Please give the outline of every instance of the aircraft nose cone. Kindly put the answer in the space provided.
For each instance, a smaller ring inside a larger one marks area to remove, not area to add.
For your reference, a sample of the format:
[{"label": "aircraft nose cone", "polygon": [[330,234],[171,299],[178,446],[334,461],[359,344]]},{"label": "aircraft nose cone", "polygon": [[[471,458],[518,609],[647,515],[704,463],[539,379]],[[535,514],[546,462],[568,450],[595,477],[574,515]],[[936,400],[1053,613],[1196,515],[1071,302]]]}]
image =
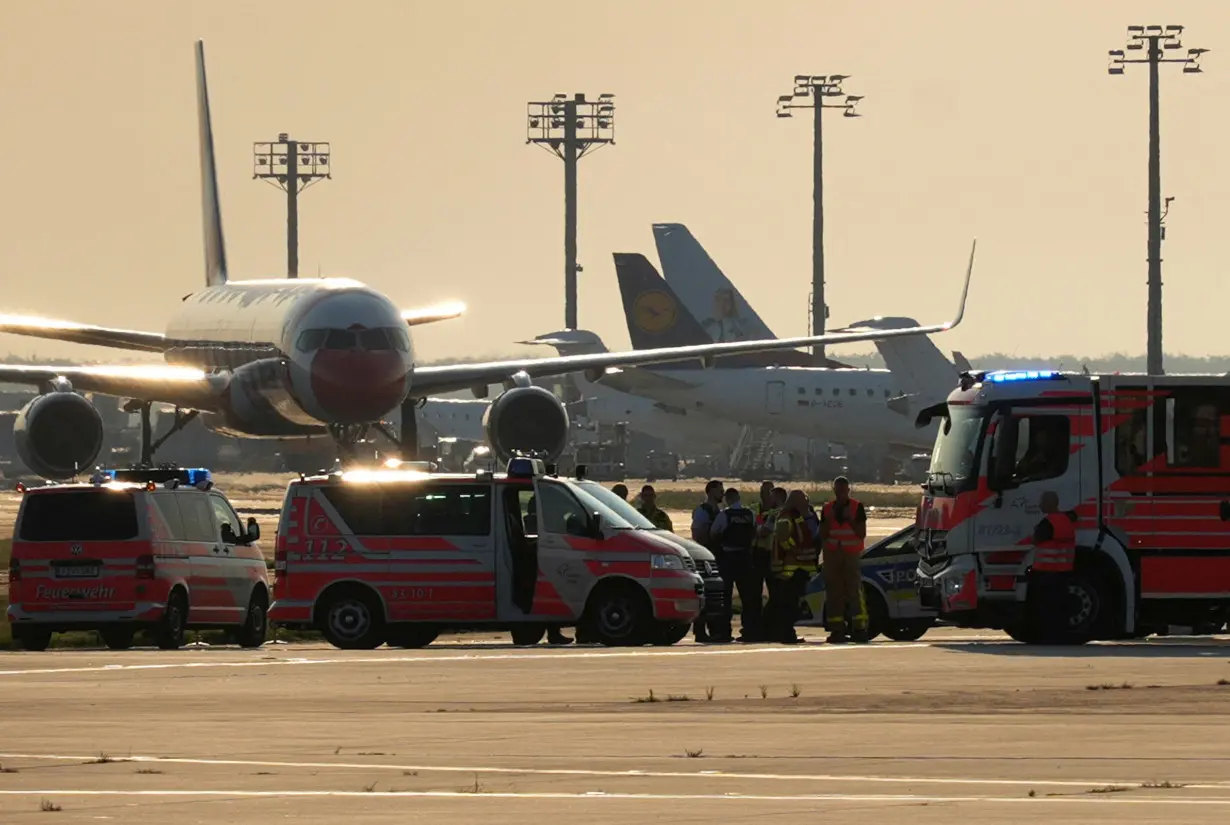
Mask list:
[{"label": "aircraft nose cone", "polygon": [[406,389],[406,368],[400,355],[397,351],[322,350],[315,353],[310,370],[312,392],[318,404],[326,414],[330,423],[368,423],[376,421],[391,411],[403,400]]}]

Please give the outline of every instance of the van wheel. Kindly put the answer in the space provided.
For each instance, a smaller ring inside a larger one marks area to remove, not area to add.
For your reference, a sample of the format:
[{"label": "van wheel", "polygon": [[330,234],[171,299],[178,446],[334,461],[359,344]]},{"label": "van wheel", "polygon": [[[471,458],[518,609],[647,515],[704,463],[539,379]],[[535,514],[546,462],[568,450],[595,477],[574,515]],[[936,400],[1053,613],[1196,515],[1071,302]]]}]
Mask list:
[{"label": "van wheel", "polygon": [[236,641],[241,648],[257,648],[265,643],[267,634],[267,598],[261,589],[252,595],[247,611],[245,622],[236,634]]},{"label": "van wheel", "polygon": [[867,624],[866,635],[869,642],[884,633],[889,622],[887,606],[883,597],[878,590],[864,583],[863,588],[863,596],[867,612]]},{"label": "van wheel", "polygon": [[652,607],[643,589],[632,584],[617,584],[604,588],[594,597],[587,610],[589,626],[595,640],[606,646],[640,646],[649,642],[653,618]]},{"label": "van wheel", "polygon": [[115,650],[126,650],[131,648],[134,643],[134,629],[130,626],[107,627],[100,631],[101,638],[108,649]]},{"label": "van wheel", "polygon": [[917,619],[901,619],[889,622],[883,629],[883,634],[891,640],[901,642],[910,642],[917,641],[930,629],[934,626],[934,619]]},{"label": "van wheel", "polygon": [[519,646],[532,646],[538,644],[544,637],[546,633],[546,628],[544,625],[532,624],[522,624],[514,626],[511,630],[511,636],[513,644]]},{"label": "van wheel", "polygon": [[161,620],[154,630],[153,634],[156,645],[162,650],[173,650],[184,646],[186,623],[188,612],[188,600],[183,591],[177,590],[170,595]]},{"label": "van wheel", "polygon": [[384,624],[378,602],[370,593],[355,589],[340,591],[326,602],[322,611],[321,631],[328,641],[339,649],[366,650],[374,649],[384,642]]},{"label": "van wheel", "polygon": [[650,633],[650,641],[653,646],[672,646],[683,640],[691,629],[690,625],[686,623],[668,622],[656,622]]},{"label": "van wheel", "polygon": [[392,647],[413,649],[426,647],[436,640],[439,634],[436,628],[425,625],[410,624],[402,626],[395,626],[390,628],[387,635],[387,644]]},{"label": "van wheel", "polygon": [[52,631],[48,630],[33,628],[23,628],[19,634],[14,634],[15,639],[19,642],[21,648],[27,651],[45,651],[49,645],[52,635]]}]

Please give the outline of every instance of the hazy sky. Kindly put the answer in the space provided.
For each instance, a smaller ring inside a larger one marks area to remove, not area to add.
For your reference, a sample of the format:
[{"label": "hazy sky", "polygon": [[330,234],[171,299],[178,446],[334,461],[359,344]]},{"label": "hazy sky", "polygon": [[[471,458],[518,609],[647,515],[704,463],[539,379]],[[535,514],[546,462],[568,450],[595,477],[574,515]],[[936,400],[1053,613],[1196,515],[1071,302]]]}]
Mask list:
[{"label": "hazy sky", "polygon": [[[580,171],[580,322],[618,348],[628,345],[610,253],[640,250],[656,261],[650,223],[686,222],[778,335],[804,334],[810,273],[810,123],[775,119],[775,98],[790,91],[794,74],[849,73],[846,92],[865,95],[859,120],[831,119],[825,140],[829,300],[834,324],[877,314],[910,314],[928,323],[952,314],[971,238],[979,238],[979,255],[966,323],[936,342],[946,349],[1032,353],[1144,351],[1147,69],[1107,76],[1106,51],[1123,45],[1127,23],[1186,24],[1185,47],[1210,47],[1201,76],[1165,67],[1162,85],[1163,194],[1174,196],[1164,257],[1167,352],[1226,353],[1224,262],[1230,259],[1227,138],[1230,56],[1219,36],[1230,30],[1230,2],[1157,3],[1121,0],[697,2],[624,0],[565,4],[397,0],[246,2],[0,0],[0,270],[5,288],[0,308],[159,331],[177,300],[203,284],[191,42],[205,39],[232,278],[285,274],[285,197],[252,177],[251,143],[278,135],[333,143],[335,177],[307,191],[301,201],[301,274],[351,275],[378,287],[406,308],[449,298],[468,302],[468,318],[415,332],[423,358],[512,352],[510,343],[562,326],[562,162],[525,142],[525,103],[558,93],[617,94],[617,144],[583,159]],[[0,352],[101,358],[103,350],[1,337]]]}]

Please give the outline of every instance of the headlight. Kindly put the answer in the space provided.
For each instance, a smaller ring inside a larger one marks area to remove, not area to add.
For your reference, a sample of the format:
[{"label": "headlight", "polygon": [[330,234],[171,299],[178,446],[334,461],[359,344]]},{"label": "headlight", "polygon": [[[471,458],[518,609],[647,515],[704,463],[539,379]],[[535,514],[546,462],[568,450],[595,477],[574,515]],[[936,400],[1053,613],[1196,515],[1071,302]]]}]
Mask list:
[{"label": "headlight", "polygon": [[684,563],[681,556],[674,554],[667,555],[663,554],[653,554],[651,557],[651,565],[653,570],[681,570],[685,569]]},{"label": "headlight", "polygon": [[961,592],[963,588],[963,581],[955,578],[947,578],[943,580],[943,591],[946,596],[954,596]]}]

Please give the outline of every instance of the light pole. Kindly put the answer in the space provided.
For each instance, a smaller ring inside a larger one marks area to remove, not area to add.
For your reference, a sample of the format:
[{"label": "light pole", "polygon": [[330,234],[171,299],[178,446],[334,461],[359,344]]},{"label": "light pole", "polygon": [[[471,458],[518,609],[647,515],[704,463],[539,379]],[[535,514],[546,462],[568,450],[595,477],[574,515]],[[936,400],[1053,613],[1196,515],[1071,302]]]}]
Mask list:
[{"label": "light pole", "polygon": [[[793,94],[778,97],[777,114],[778,118],[790,118],[794,108],[813,109],[814,126],[813,167],[813,272],[810,317],[811,335],[820,335],[824,333],[827,310],[824,293],[823,212],[823,166],[822,113],[825,108],[842,109],[844,117],[859,117],[854,107],[864,96],[845,95],[842,102],[825,102],[826,98],[843,98],[841,85],[848,75],[814,76],[796,75]],[[814,345],[813,353],[819,361],[824,358],[824,345]]]},{"label": "light pole", "polygon": [[1163,375],[1161,245],[1163,235],[1160,184],[1159,67],[1161,63],[1183,63],[1183,73],[1201,73],[1198,58],[1208,49],[1189,49],[1185,57],[1166,58],[1163,52],[1181,49],[1180,36],[1184,27],[1175,25],[1151,25],[1147,26],[1128,26],[1127,51],[1146,51],[1143,57],[1128,58],[1122,49],[1110,50],[1108,72],[1113,75],[1123,74],[1127,63],[1141,63],[1149,65],[1149,147],[1148,170],[1148,243],[1147,372],[1151,375]]},{"label": "light pole", "polygon": [[537,144],[563,159],[565,169],[565,328],[577,329],[577,273],[582,269],[577,263],[577,161],[590,151],[607,144],[614,145],[614,94],[601,94],[597,102],[587,101],[584,94],[577,93],[571,98],[558,93],[548,102],[529,102],[527,108],[527,144]]},{"label": "light pole", "polygon": [[287,278],[298,278],[298,214],[297,201],[299,192],[321,179],[331,178],[331,153],[329,143],[313,143],[291,140],[286,133],[280,133],[277,142],[254,143],[254,179],[263,179],[287,193]]}]

